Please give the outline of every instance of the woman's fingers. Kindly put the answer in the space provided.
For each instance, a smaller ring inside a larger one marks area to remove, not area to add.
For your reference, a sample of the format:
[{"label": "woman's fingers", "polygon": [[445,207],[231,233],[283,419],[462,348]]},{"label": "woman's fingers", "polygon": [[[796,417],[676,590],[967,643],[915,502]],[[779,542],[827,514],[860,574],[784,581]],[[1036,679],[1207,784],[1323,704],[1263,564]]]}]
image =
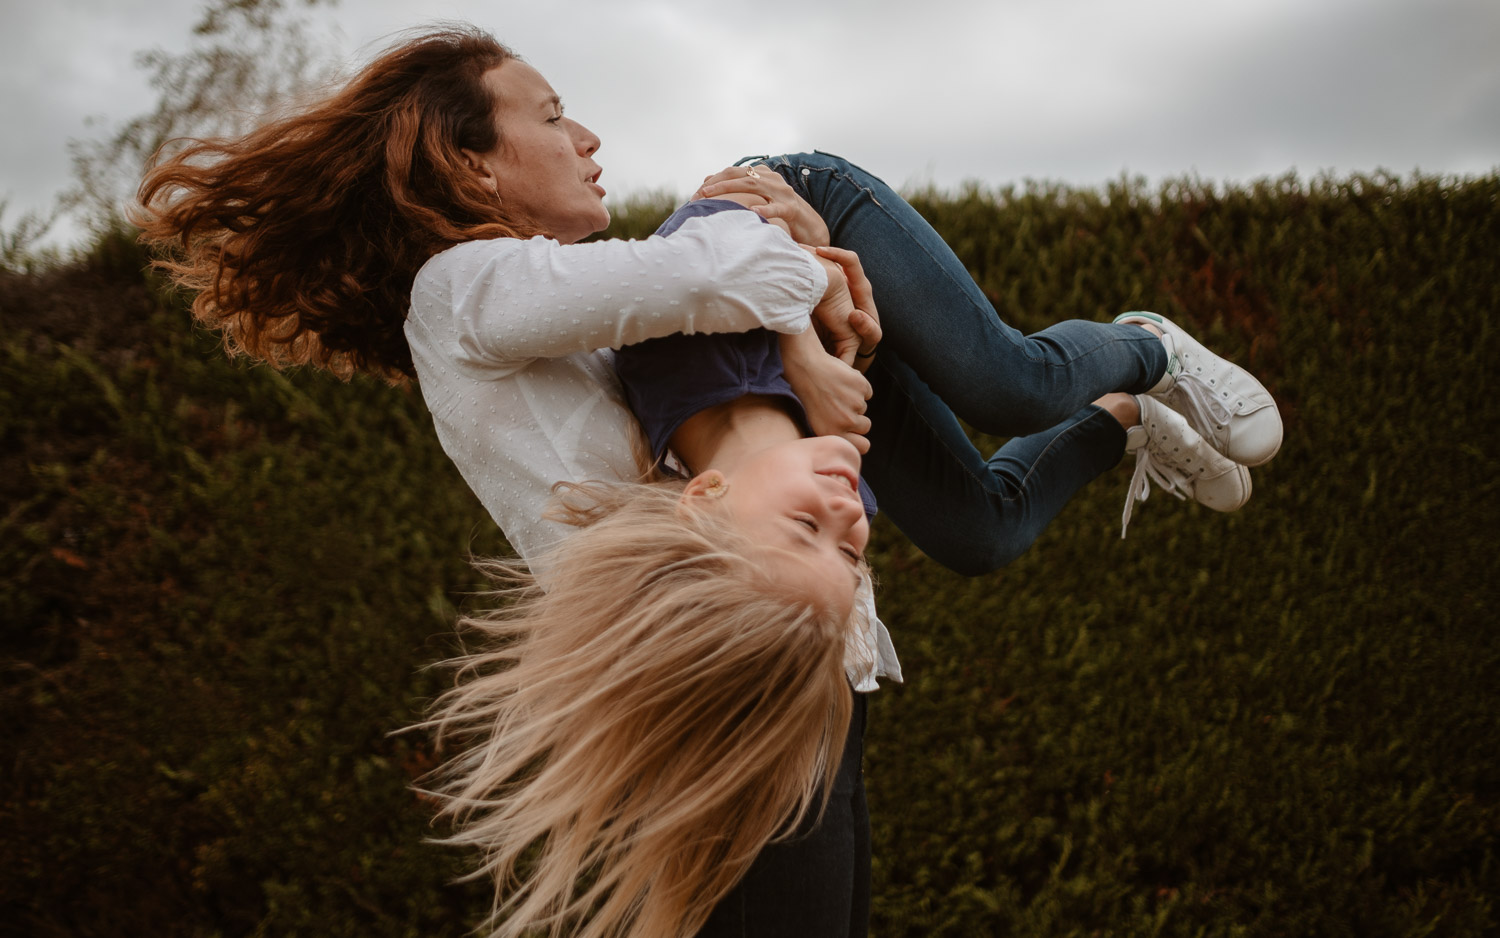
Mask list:
[{"label": "woman's fingers", "polygon": [[856,309],[849,317],[850,326],[859,338],[859,345],[852,365],[858,370],[864,373],[873,361],[876,350],[883,335],[878,319],[861,310]]},{"label": "woman's fingers", "polygon": [[813,245],[826,245],[830,242],[827,225],[812,207],[775,171],[765,165],[730,167],[706,178],[692,198],[719,198],[732,194],[748,194],[758,196],[768,202],[767,206],[756,206],[754,210],[774,223],[779,219],[798,242]]},{"label": "woman's fingers", "polygon": [[772,202],[767,204],[750,206],[750,209],[772,224],[782,229],[795,239],[796,235],[791,225],[795,220],[795,216],[787,217],[791,214],[784,205]]},{"label": "woman's fingers", "polygon": [[694,197],[711,198],[727,192],[751,192],[763,195],[776,190],[777,185],[788,190],[790,189],[777,173],[765,167],[749,167],[740,166],[727,168],[705,178]]},{"label": "woman's fingers", "polygon": [[855,252],[845,249],[828,246],[817,246],[815,250],[818,255],[833,261],[843,268],[851,290],[851,294],[860,308],[874,310],[872,290],[869,281],[864,273],[858,256]]},{"label": "woman's fingers", "polygon": [[783,202],[769,201],[763,204],[751,206],[751,210],[771,222],[781,221],[784,225],[795,219],[797,212],[795,206],[790,206]]},{"label": "woman's fingers", "polygon": [[[702,188],[725,181],[739,179],[752,179],[761,174],[761,170],[744,166],[730,166],[704,178]],[[756,174],[751,175],[752,171]]]}]

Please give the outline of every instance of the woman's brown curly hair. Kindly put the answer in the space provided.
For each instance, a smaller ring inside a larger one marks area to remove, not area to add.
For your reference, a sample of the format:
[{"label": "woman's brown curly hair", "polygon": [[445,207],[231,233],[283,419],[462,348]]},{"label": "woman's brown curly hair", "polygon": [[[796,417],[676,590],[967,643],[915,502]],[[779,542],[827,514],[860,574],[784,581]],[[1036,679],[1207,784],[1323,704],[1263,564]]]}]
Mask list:
[{"label": "woman's brown curly hair", "polygon": [[492,192],[464,166],[461,149],[488,153],[497,146],[496,101],[483,82],[484,74],[515,55],[491,36],[474,28],[448,28],[419,34],[385,51],[331,97],[233,140],[197,140],[149,170],[138,192],[141,239],[163,250],[158,266],[195,295],[193,311],[198,320],[222,330],[229,350],[262,359],[274,365],[315,364],[344,377],[361,370],[398,383],[414,374],[402,328],[416,271],[433,255],[462,241],[534,234],[529,226],[506,219]]}]

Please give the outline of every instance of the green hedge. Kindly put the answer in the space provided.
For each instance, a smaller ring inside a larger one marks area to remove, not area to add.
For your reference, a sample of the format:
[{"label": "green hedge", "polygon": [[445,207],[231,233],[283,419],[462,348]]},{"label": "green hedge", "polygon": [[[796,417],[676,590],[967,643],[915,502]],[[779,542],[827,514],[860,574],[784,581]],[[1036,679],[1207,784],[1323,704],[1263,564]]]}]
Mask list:
[{"label": "green hedge", "polygon": [[[938,569],[880,524],[871,551],[909,681],[875,695],[866,757],[875,835],[876,935],[1479,935],[1496,933],[1500,647],[1490,581],[1496,512],[1493,312],[1500,308],[1500,176],[1464,180],[1375,176],[1220,185],[1188,179],[1153,188],[1127,179],[1094,191],[1042,185],[917,196],[1007,320],[1026,328],[1145,307],[1177,319],[1266,378],[1287,416],[1287,442],[1243,512],[1222,516],[1156,493],[1118,539],[1127,465],[1083,493],[1023,559],[997,575],[967,580]],[[229,362],[143,267],[127,236],[113,235],[68,269],[0,276],[0,735],[0,933],[35,935],[463,935],[485,907],[482,887],[452,884],[467,858],[426,844],[428,809],[407,787],[433,760],[424,737],[388,734],[411,721],[441,679],[421,667],[450,653],[453,612],[480,583],[464,559],[504,544],[438,448],[416,393]],[[621,214],[613,233],[641,236],[670,203],[646,197]]]}]

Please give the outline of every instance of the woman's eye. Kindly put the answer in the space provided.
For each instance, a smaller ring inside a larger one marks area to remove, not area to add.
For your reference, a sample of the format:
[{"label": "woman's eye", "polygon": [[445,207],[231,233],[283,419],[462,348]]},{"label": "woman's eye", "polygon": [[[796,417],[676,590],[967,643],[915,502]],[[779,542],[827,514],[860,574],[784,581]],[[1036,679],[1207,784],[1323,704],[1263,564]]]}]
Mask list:
[{"label": "woman's eye", "polygon": [[853,548],[847,545],[841,548],[843,552],[852,562],[857,564],[860,559],[859,553]]},{"label": "woman's eye", "polygon": [[799,517],[795,520],[805,526],[811,531],[816,533],[819,529],[816,521],[809,517]]}]

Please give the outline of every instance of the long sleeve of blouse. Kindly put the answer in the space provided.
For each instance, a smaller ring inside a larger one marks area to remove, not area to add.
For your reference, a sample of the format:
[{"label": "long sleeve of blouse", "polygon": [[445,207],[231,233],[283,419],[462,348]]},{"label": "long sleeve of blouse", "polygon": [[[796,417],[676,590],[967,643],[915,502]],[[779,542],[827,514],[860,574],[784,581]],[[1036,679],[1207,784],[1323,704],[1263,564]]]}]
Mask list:
[{"label": "long sleeve of blouse", "polygon": [[820,264],[781,231],[748,212],[722,213],[683,227],[674,237],[567,245],[539,237],[528,240],[502,239],[464,243],[436,256],[418,274],[413,303],[428,291],[452,312],[459,363],[481,366],[563,356],[600,348],[614,348],[677,332],[739,332],[763,326],[777,332],[800,332],[808,328],[810,311],[826,289],[826,276]]},{"label": "long sleeve of blouse", "polygon": [[530,561],[566,537],[570,529],[543,518],[554,483],[638,478],[635,425],[614,372],[611,348],[677,332],[728,332],[764,327],[783,332],[804,331],[827,283],[822,266],[781,231],[750,212],[724,212],[686,224],[673,237],[567,245],[544,239],[502,239],[461,244],[433,257],[416,276],[405,332],[421,388],[442,446],[514,548]]}]

